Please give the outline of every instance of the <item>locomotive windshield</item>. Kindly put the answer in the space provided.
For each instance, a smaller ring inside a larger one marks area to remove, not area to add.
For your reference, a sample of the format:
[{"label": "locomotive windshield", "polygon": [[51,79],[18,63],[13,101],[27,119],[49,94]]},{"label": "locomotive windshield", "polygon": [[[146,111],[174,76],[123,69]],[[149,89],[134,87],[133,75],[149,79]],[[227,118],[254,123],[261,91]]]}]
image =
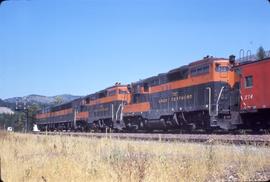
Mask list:
[{"label": "locomotive windshield", "polygon": [[128,94],[128,92],[124,90],[119,90],[119,94]]},{"label": "locomotive windshield", "polygon": [[216,72],[228,72],[229,71],[229,67],[227,66],[222,66],[218,64],[216,66]]}]

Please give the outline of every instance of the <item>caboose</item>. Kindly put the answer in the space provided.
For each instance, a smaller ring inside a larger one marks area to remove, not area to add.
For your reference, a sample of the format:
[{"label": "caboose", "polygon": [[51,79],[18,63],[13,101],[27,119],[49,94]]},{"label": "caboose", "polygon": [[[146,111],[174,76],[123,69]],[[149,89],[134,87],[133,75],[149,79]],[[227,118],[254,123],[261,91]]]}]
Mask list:
[{"label": "caboose", "polygon": [[240,95],[241,105],[240,110],[242,119],[245,127],[254,129],[258,129],[269,128],[270,124],[270,58],[260,60],[246,61],[240,64],[236,67],[236,71],[240,77]]}]

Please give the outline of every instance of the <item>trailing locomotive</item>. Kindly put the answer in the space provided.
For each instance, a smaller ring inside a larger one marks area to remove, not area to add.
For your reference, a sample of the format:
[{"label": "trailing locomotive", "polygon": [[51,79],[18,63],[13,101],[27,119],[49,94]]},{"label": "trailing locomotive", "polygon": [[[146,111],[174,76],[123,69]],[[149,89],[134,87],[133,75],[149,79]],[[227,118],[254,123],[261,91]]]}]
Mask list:
[{"label": "trailing locomotive", "polygon": [[269,128],[270,122],[270,100],[269,96],[270,90],[269,83],[270,59],[251,61],[247,61],[240,63],[236,63],[233,56],[229,59],[217,58],[207,56],[203,59],[161,74],[127,85],[122,85],[118,83],[111,87],[65,104],[43,110],[36,116],[38,127],[42,130],[79,130],[83,131],[94,130],[104,131],[110,128],[116,130],[170,130],[179,129],[188,131],[200,129],[201,130],[209,130],[218,129],[230,130],[242,128],[253,128],[251,129]]},{"label": "trailing locomotive", "polygon": [[105,130],[109,128],[119,129],[120,130],[125,127],[123,122],[123,110],[125,105],[130,102],[130,94],[128,89],[126,85],[121,85],[120,83],[116,83],[115,86],[106,89],[91,95],[87,96],[83,99],[85,107],[86,107],[89,114],[88,122],[91,128],[101,130]]},{"label": "trailing locomotive", "polygon": [[79,99],[70,102],[65,104],[59,105],[55,107],[45,109],[41,111],[36,115],[37,123],[38,127],[43,131],[48,130],[74,130],[87,131],[90,129],[99,130],[103,131],[109,128],[120,129],[124,128],[122,120],[123,116],[122,114],[124,105],[128,103],[130,99],[130,95],[127,86],[121,85],[118,83],[114,86],[106,89]]},{"label": "trailing locomotive", "polygon": [[39,112],[36,116],[37,123],[38,127],[41,131],[50,130],[52,131],[57,130],[72,130],[87,131],[89,128],[87,121],[89,116],[89,112],[88,112],[83,104],[83,99],[76,99],[76,100],[50,108],[46,108]]}]

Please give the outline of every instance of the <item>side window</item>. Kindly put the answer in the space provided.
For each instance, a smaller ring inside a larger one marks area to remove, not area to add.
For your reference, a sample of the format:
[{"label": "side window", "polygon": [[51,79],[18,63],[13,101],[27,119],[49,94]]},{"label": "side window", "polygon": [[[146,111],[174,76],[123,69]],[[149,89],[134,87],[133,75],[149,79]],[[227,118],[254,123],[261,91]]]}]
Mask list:
[{"label": "side window", "polygon": [[90,102],[90,98],[86,98],[85,102],[86,100],[86,104],[89,104]]},{"label": "side window", "polygon": [[98,98],[103,98],[107,96],[107,91],[102,91],[104,92],[100,92],[98,96]]},{"label": "side window", "polygon": [[196,75],[196,68],[192,68],[194,69],[191,69],[191,73],[189,73],[193,76]]},{"label": "side window", "polygon": [[139,99],[140,94],[139,96],[139,94],[134,94],[133,97],[133,103],[138,103]]},{"label": "side window", "polygon": [[190,74],[191,76],[195,76],[203,74],[205,74],[209,73],[210,68],[209,64],[207,65],[200,66],[193,68],[190,69]]},{"label": "side window", "polygon": [[148,83],[144,83],[144,92],[149,92],[149,87]]},{"label": "side window", "polygon": [[115,90],[110,91],[108,92],[108,96],[113,96],[117,94],[117,91]]},{"label": "side window", "polygon": [[252,88],[253,86],[253,76],[246,76],[245,79],[245,88]]},{"label": "side window", "polygon": [[203,68],[203,72],[205,73],[208,73],[209,71],[209,65],[205,65]]}]

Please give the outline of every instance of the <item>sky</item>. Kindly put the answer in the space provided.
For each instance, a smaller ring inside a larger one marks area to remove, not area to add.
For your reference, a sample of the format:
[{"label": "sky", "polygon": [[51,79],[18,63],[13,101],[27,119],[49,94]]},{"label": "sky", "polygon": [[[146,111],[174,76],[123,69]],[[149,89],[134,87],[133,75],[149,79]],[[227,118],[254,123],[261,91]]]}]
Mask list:
[{"label": "sky", "polygon": [[86,95],[103,89],[119,82],[126,84],[162,73],[200,59],[207,55],[227,58],[232,54],[239,56],[239,49],[250,50],[255,53],[259,46],[263,46],[266,50],[270,50],[270,3],[264,0],[122,0],[10,0],[2,3],[0,7],[0,98],[4,99],[17,96],[25,96],[31,94],[36,94],[50,96],[61,94]]}]

